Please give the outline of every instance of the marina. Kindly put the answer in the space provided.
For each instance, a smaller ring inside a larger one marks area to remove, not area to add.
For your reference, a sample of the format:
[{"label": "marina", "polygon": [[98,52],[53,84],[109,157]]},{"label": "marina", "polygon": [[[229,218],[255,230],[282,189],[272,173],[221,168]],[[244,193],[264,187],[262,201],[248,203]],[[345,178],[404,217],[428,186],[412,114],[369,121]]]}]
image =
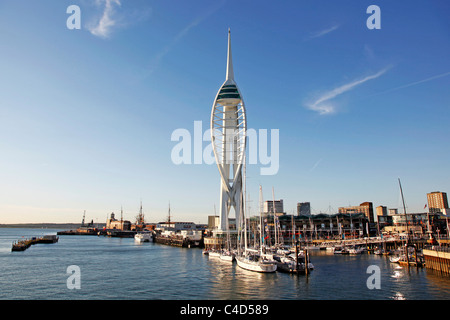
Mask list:
[{"label": "marina", "polygon": [[[280,272],[309,275],[314,269],[314,265],[310,259],[310,252],[324,252],[336,255],[357,255],[370,254],[389,257],[389,262],[404,266],[422,268],[426,267],[443,272],[450,272],[450,255],[447,254],[450,241],[440,238],[439,244],[434,237],[407,237],[398,235],[375,237],[365,237],[335,240],[313,238],[292,240],[290,244],[282,244],[286,239],[282,232],[278,232],[277,240],[281,243],[272,245],[264,244],[264,238],[269,239],[270,228],[263,227],[261,212],[259,219],[258,230],[253,236],[247,225],[248,218],[243,220],[244,226],[240,241],[230,235],[229,228],[223,237],[211,237],[211,230],[205,229],[197,229],[195,224],[188,222],[171,222],[170,207],[167,221],[154,225],[144,223],[141,203],[140,218],[141,227],[137,230],[105,229],[100,229],[93,227],[93,223],[84,224],[85,214],[79,228],[75,230],[57,231],[57,235],[83,236],[90,235],[105,236],[109,238],[133,238],[136,243],[151,242],[171,246],[186,248],[201,248],[203,254],[228,264],[235,262],[238,267],[247,270],[262,273]],[[43,237],[13,242],[12,251],[24,251],[34,243],[57,242],[59,238],[55,235],[47,235]],[[296,233],[294,224],[292,224],[292,234]],[[125,225],[121,217],[120,226]],[[251,247],[248,237],[253,239]],[[114,219],[113,213],[110,222]],[[404,255],[407,249],[408,255]],[[146,225],[149,229],[142,227]]]},{"label": "marina", "polygon": [[[427,268],[409,268],[389,261],[389,256],[371,254],[347,255],[336,255],[328,250],[309,250],[310,259],[315,269],[307,275],[298,275],[283,272],[278,267],[276,272],[264,273],[249,271],[238,266],[236,262],[228,262],[203,254],[203,249],[178,247],[149,242],[139,243],[132,238],[94,237],[77,235],[61,236],[56,245],[39,245],[25,252],[11,252],[8,243],[22,236],[27,238],[50,230],[34,229],[14,229],[2,228],[0,235],[0,263],[3,273],[0,279],[0,299],[147,299],[191,300],[230,299],[264,299],[287,300],[297,299],[316,300],[404,300],[450,300],[450,275]],[[66,288],[67,275],[66,270],[69,265],[78,265],[81,271],[81,290],[70,290]],[[368,277],[367,268],[373,265],[380,267],[381,290],[369,290],[366,285]],[[26,270],[32,263],[33,271]]]}]

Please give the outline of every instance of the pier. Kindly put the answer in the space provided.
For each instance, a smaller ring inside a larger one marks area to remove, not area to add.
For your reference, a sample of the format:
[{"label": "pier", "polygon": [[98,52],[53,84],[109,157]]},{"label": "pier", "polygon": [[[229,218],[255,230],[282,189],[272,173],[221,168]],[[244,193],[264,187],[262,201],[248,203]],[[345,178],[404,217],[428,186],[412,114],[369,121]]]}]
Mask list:
[{"label": "pier", "polygon": [[31,239],[20,240],[13,242],[11,251],[24,251],[30,247],[32,245],[40,243],[53,243],[57,242],[59,238],[57,236],[53,235],[45,235],[45,236],[37,238],[36,237],[32,237]]},{"label": "pier", "polygon": [[157,243],[167,245],[180,247],[191,248],[197,247],[198,248],[202,248],[204,245],[203,237],[198,238],[186,236],[179,234],[169,235],[171,236],[159,234],[158,233],[153,238],[155,243]]}]

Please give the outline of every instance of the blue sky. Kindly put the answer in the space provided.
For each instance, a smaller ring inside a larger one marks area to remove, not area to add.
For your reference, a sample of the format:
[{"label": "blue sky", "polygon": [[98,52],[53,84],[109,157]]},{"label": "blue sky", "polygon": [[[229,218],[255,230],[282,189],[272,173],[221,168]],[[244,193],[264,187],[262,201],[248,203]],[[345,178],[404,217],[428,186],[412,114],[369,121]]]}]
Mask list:
[{"label": "blue sky", "polygon": [[[0,4],[0,223],[37,222],[79,222],[85,209],[87,219],[103,223],[108,214],[123,207],[125,219],[135,220],[141,199],[147,220],[153,222],[165,220],[170,202],[173,219],[205,223],[219,205],[220,177],[216,166],[207,164],[175,165],[170,158],[176,142],[170,140],[173,130],[184,128],[193,133],[194,121],[202,121],[204,131],[208,128],[212,105],[217,91],[225,79],[227,31],[231,27],[235,79],[244,97],[249,129],[279,129],[279,169],[276,175],[260,175],[261,164],[249,165],[247,184],[252,215],[257,213],[259,185],[263,186],[264,200],[272,200],[272,186],[276,197],[284,199],[286,213],[293,213],[297,202],[310,201],[314,213],[336,211],[341,206],[355,205],[367,201],[393,208],[401,207],[397,178],[401,179],[408,211],[421,212],[426,202],[426,193],[436,190],[450,192],[449,148],[450,100],[450,4],[446,1],[252,1],[188,1],[114,0],[22,1],[4,0]],[[366,8],[373,3],[381,8],[381,29],[368,30]],[[69,5],[78,5],[81,11],[81,29],[69,30],[66,25]]]}]

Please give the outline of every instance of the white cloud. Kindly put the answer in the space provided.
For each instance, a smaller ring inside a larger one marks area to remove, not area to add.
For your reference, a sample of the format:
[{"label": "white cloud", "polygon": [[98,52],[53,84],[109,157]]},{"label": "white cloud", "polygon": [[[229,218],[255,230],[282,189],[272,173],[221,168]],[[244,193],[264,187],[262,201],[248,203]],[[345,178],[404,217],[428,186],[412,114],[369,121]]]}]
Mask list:
[{"label": "white cloud", "polygon": [[312,39],[321,37],[333,31],[334,31],[340,27],[339,25],[335,25],[331,27],[314,33],[309,36],[308,39]]},{"label": "white cloud", "polygon": [[121,4],[119,0],[103,0],[99,1],[97,0],[97,4],[104,2],[104,10],[102,15],[97,25],[93,26],[94,27],[89,27],[89,30],[93,35],[105,38],[109,37],[112,29],[117,23],[117,21],[114,17],[115,10],[114,5],[120,6]]},{"label": "white cloud", "polygon": [[336,108],[334,104],[330,100],[346,92],[351,90],[357,86],[366,82],[370,80],[375,79],[379,77],[385,73],[389,68],[388,67],[372,75],[366,77],[359,80],[353,81],[347,84],[345,84],[330,91],[326,92],[321,95],[314,101],[306,104],[306,107],[311,110],[318,112],[320,115],[324,115],[331,114],[336,112]]}]

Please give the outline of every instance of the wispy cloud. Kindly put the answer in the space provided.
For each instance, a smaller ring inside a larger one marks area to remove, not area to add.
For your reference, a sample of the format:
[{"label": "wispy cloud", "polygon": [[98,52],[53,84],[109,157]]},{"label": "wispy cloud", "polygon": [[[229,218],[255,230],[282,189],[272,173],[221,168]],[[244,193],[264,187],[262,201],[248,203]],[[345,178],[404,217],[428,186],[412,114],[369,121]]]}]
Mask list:
[{"label": "wispy cloud", "polygon": [[152,72],[160,63],[164,56],[168,54],[172,49],[191,29],[199,24],[203,19],[201,18],[197,18],[184,28],[172,39],[170,43],[163,48],[154,58],[150,72]]},{"label": "wispy cloud", "polygon": [[109,38],[111,31],[116,25],[118,21],[114,16],[115,12],[115,6],[121,6],[120,0],[96,0],[97,4],[101,4],[104,3],[104,9],[101,17],[97,24],[93,26],[88,27],[89,31],[94,35],[103,38]]},{"label": "wispy cloud", "polygon": [[334,25],[330,27],[313,33],[306,38],[308,39],[312,39],[321,37],[327,34],[336,30],[341,26],[339,25]]},{"label": "wispy cloud", "polygon": [[198,25],[214,13],[221,7],[225,4],[225,0],[215,3],[215,5],[196,18],[181,30],[162,50],[157,53],[152,62],[148,72],[151,73],[158,67],[162,60],[173,48],[180,40],[188,34],[191,29]]},{"label": "wispy cloud", "polygon": [[324,158],[322,158],[318,160],[309,171],[312,172],[320,163],[323,159]]},{"label": "wispy cloud", "polygon": [[420,84],[426,82],[434,80],[440,78],[450,75],[450,72],[446,72],[446,73],[441,74],[426,78],[426,79],[421,80],[413,82],[403,85],[397,87],[381,92],[375,94],[373,95],[378,95],[387,93],[402,89]]},{"label": "wispy cloud", "polygon": [[322,94],[312,102],[306,104],[305,106],[309,109],[317,112],[321,115],[326,115],[331,114],[336,112],[335,104],[329,101],[340,95],[355,88],[355,87],[364,83],[370,80],[375,79],[387,72],[390,67],[387,67],[372,75],[367,76],[361,79],[353,81],[331,90],[326,92]]}]

